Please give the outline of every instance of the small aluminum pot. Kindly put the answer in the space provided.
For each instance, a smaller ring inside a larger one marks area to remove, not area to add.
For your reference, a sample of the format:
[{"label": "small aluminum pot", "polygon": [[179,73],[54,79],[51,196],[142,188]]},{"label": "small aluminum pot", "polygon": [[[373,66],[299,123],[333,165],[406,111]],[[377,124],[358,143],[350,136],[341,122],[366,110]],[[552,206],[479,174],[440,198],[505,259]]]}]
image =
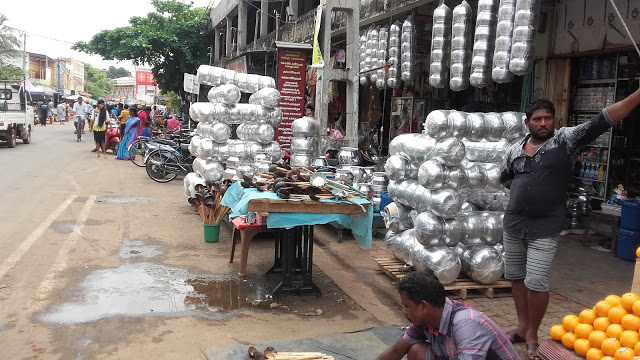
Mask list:
[{"label": "small aluminum pot", "polygon": [[341,181],[349,184],[353,183],[354,178],[353,173],[352,173],[350,168],[342,168],[336,170],[336,178]]},{"label": "small aluminum pot", "polygon": [[292,154],[290,160],[290,166],[293,167],[310,167],[314,159],[312,155],[304,154]]},{"label": "small aluminum pot", "polygon": [[315,154],[317,147],[317,141],[315,137],[292,137],[290,144],[290,149],[293,154]]},{"label": "small aluminum pot", "polygon": [[381,172],[374,172],[372,175],[372,179],[371,181],[373,186],[382,186],[386,189],[389,183],[389,179],[386,174],[387,173]]},{"label": "small aluminum pot", "polygon": [[358,148],[348,147],[342,147],[338,153],[338,159],[341,165],[356,165],[359,163],[360,155]]}]

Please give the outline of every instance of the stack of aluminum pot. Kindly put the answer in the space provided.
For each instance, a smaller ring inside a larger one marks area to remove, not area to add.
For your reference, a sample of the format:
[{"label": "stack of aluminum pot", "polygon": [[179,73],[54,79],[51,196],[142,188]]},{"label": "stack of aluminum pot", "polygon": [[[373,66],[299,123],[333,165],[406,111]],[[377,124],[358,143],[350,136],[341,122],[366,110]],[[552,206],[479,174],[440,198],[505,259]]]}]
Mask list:
[{"label": "stack of aluminum pot", "polygon": [[400,55],[401,33],[401,25],[399,22],[395,22],[395,23],[391,25],[389,35],[389,48],[388,53],[390,64],[389,68],[388,73],[387,85],[393,89],[397,89],[400,85]]},{"label": "stack of aluminum pot", "polygon": [[[244,175],[251,176],[258,172],[269,171],[267,166],[281,158],[281,148],[274,139],[276,126],[280,124],[282,117],[282,112],[277,106],[280,100],[280,93],[275,87],[275,80],[269,77],[251,74],[239,73],[226,69],[205,65],[201,65],[198,69],[197,77],[201,83],[213,86],[208,93],[208,102],[197,102],[190,106],[190,118],[199,123],[196,129],[197,135],[193,137],[189,148],[192,154],[198,157],[193,164],[194,171],[198,173],[207,181],[217,181],[223,178],[237,180]],[[251,93],[248,104],[239,103],[242,92]],[[236,132],[239,139],[230,139],[232,125],[237,125]]]},{"label": "stack of aluminum pot", "polygon": [[524,114],[514,112],[496,113],[469,113],[445,110],[438,110],[430,113],[425,120],[423,134],[405,134],[394,137],[389,146],[390,155],[385,164],[385,170],[390,180],[387,191],[394,201],[381,211],[388,229],[387,238],[388,245],[395,256],[419,269],[431,268],[444,284],[453,283],[462,271],[475,281],[486,284],[493,283],[502,277],[504,268],[502,253],[502,222],[503,212],[508,200],[508,191],[499,182],[501,162],[508,147],[525,136]]},{"label": "stack of aluminum pot", "polygon": [[305,116],[301,118],[294,120],[291,126],[293,137],[291,140],[290,147],[291,154],[290,165],[293,167],[307,167],[311,166],[315,158],[318,146],[317,136],[318,134],[318,123],[314,118]]}]

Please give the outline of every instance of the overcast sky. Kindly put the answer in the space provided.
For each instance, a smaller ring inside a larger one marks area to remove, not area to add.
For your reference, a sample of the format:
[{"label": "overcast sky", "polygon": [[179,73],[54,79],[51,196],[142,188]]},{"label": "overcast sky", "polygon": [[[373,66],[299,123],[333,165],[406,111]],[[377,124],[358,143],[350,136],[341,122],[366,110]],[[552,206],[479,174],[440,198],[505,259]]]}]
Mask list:
[{"label": "overcast sky", "polygon": [[[97,33],[106,29],[128,26],[128,20],[133,16],[144,16],[154,10],[150,0],[120,0],[94,1],[60,0],[56,1],[44,0],[2,0],[1,13],[5,14],[8,19],[5,25],[27,32],[26,48],[27,52],[39,53],[53,58],[64,57],[87,62],[100,69],[105,69],[112,65],[118,67],[122,66],[133,72],[134,68],[131,62],[104,61],[98,54],[93,56],[71,50],[71,46],[78,41],[88,41]],[[192,2],[195,7],[207,7],[212,0],[183,0],[183,2]],[[21,39],[23,34],[16,33]],[[216,5],[219,1],[212,1]]]}]

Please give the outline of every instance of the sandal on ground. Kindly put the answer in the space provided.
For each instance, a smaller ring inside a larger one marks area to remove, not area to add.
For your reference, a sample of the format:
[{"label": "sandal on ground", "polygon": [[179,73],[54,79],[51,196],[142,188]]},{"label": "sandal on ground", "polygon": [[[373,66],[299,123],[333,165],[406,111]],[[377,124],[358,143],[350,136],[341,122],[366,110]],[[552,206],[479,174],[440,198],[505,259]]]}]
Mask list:
[{"label": "sandal on ground", "polygon": [[540,356],[538,354],[538,350],[539,344],[535,343],[528,343],[530,344],[526,344],[526,349],[527,359],[530,360],[540,360]]},{"label": "sandal on ground", "polygon": [[526,339],[517,334],[516,330],[512,330],[505,334],[505,335],[509,341],[513,344],[521,343],[525,343],[526,341]]}]

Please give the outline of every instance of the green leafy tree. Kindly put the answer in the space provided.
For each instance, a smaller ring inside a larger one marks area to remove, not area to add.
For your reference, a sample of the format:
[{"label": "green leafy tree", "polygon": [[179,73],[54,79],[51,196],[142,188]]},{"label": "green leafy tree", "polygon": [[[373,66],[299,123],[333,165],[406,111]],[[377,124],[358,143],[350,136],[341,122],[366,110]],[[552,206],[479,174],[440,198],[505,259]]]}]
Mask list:
[{"label": "green leafy tree", "polygon": [[107,78],[112,79],[123,77],[129,77],[131,76],[131,72],[122,67],[117,68],[113,66],[109,66],[108,71],[107,69],[106,74]]},{"label": "green leafy tree", "polygon": [[105,73],[95,68],[89,64],[84,63],[84,74],[86,87],[86,91],[90,93],[94,99],[104,98],[113,90],[113,86],[110,81],[105,74]]},{"label": "green leafy tree", "polygon": [[18,56],[20,52],[17,49],[23,44],[17,37],[14,30],[6,26],[5,23],[8,19],[5,15],[0,13],[0,62],[4,62],[11,58]]},{"label": "green leafy tree", "polygon": [[179,93],[184,99],[183,82],[184,73],[195,73],[198,66],[204,63],[208,63],[207,48],[207,31],[210,20],[208,10],[204,8],[193,8],[189,5],[174,0],[168,1],[153,0],[152,3],[157,11],[147,14],[146,18],[136,16],[129,19],[130,26],[101,31],[88,42],[79,42],[74,45],[73,49],[92,54],[98,54],[108,60],[130,60],[136,65],[150,64],[155,79],[160,89]]},{"label": "green leafy tree", "polygon": [[0,80],[22,80],[23,76],[23,70],[13,65],[0,63]]}]

